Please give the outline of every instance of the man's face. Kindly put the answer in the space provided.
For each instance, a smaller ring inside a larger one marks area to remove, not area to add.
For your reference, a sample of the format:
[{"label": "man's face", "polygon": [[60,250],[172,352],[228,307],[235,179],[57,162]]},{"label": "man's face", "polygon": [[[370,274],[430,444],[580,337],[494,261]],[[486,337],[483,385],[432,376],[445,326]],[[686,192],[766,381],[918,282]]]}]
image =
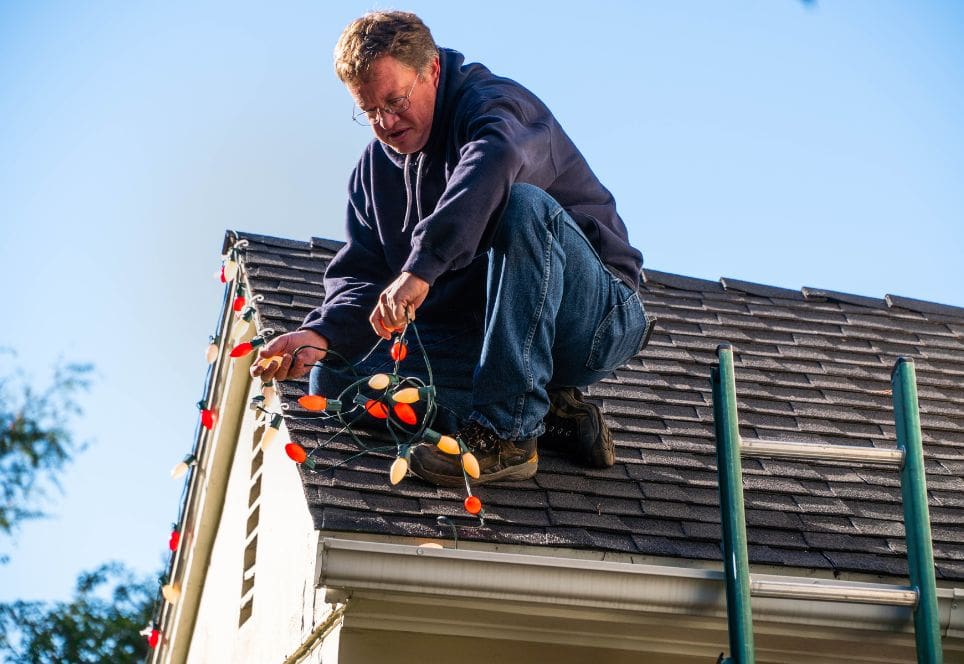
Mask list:
[{"label": "man's face", "polygon": [[[416,70],[403,64],[392,56],[383,56],[374,61],[370,78],[365,83],[348,85],[348,89],[360,110],[368,112],[373,131],[378,139],[403,155],[420,151],[426,144],[431,132],[440,69],[438,57],[419,76]],[[408,108],[396,114],[386,112],[382,109],[403,106],[399,101],[408,95]]]}]

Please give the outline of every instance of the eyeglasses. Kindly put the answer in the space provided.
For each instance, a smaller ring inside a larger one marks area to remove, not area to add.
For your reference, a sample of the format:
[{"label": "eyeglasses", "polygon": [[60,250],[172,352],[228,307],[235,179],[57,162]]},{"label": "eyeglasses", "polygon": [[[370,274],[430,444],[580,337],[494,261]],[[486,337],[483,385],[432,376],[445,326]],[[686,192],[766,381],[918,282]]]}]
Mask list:
[{"label": "eyeglasses", "polygon": [[406,111],[410,108],[411,103],[410,98],[419,79],[418,75],[409,90],[408,94],[388,100],[385,106],[366,111],[354,107],[352,118],[354,122],[362,126],[369,126],[381,123],[385,115],[397,115]]}]

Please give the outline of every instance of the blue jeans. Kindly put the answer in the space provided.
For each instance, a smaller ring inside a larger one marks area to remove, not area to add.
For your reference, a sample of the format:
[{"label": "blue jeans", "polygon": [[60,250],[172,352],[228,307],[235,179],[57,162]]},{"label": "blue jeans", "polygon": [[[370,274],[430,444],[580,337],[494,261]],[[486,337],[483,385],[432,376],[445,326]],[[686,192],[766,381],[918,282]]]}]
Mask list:
[{"label": "blue jeans", "polygon": [[[441,408],[434,429],[453,433],[465,417],[487,426],[505,439],[520,440],[536,437],[544,431],[543,419],[549,408],[548,389],[589,385],[607,376],[637,353],[645,340],[647,321],[639,295],[606,268],[576,223],[551,196],[533,185],[514,184],[488,254],[486,306],[482,323],[416,325],[430,361]],[[321,366],[311,372],[311,393],[332,395],[346,384],[345,378]],[[412,333],[408,335],[410,354],[402,365],[403,375],[427,380],[427,371]],[[363,376],[391,369],[393,365],[384,346],[355,368]]]}]

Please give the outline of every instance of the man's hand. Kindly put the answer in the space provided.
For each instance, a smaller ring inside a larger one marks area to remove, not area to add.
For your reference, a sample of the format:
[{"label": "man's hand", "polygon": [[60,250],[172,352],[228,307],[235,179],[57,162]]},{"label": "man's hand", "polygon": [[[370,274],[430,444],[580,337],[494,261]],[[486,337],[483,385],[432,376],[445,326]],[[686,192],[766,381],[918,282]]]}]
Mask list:
[{"label": "man's hand", "polygon": [[376,334],[385,339],[390,339],[393,332],[404,328],[406,324],[415,319],[415,311],[424,301],[429,291],[430,287],[426,281],[408,272],[403,272],[380,294],[377,305],[372,312],[369,319]]},{"label": "man's hand", "polygon": [[252,364],[250,372],[253,377],[259,377],[264,381],[273,380],[283,380],[299,378],[307,374],[313,364],[321,360],[326,355],[325,351],[314,348],[303,348],[294,359],[292,353],[301,346],[311,346],[323,349],[328,349],[328,342],[326,338],[311,330],[299,330],[279,336],[260,348],[257,360]]}]

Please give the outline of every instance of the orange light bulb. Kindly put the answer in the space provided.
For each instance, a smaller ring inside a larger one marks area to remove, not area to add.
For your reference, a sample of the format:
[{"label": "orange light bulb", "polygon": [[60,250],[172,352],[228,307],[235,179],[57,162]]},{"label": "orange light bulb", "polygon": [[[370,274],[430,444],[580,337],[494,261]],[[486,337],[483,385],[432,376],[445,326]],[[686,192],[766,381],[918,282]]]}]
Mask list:
[{"label": "orange light bulb", "polygon": [[474,479],[478,479],[480,476],[480,469],[478,461],[474,455],[470,452],[467,452],[462,455],[462,464],[465,471],[468,475]]},{"label": "orange light bulb", "polygon": [[304,395],[298,399],[298,403],[307,410],[314,411],[324,411],[327,406],[327,398],[319,395]]},{"label": "orange light bulb", "polygon": [[437,446],[442,452],[453,455],[456,455],[460,453],[460,449],[457,441],[450,436],[442,435],[437,442]]},{"label": "orange light bulb", "polygon": [[283,361],[282,356],[273,356],[265,357],[257,361],[257,364],[265,370],[269,370],[273,365],[281,365]]},{"label": "orange light bulb", "polygon": [[467,512],[474,515],[479,514],[482,509],[482,504],[479,498],[473,495],[469,495],[464,501],[464,507]]}]

